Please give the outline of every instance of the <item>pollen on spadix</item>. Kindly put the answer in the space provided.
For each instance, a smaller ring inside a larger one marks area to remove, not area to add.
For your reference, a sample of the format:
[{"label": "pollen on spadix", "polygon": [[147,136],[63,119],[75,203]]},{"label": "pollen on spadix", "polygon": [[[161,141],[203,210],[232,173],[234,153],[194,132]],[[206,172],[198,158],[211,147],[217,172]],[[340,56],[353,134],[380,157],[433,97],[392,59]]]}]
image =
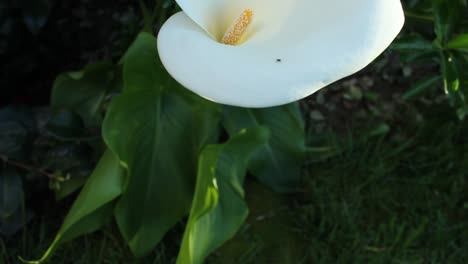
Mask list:
[{"label": "pollen on spadix", "polygon": [[252,21],[253,11],[249,9],[243,11],[240,17],[228,28],[221,41],[221,43],[229,45],[235,45],[237,44],[249,25],[250,25]]}]

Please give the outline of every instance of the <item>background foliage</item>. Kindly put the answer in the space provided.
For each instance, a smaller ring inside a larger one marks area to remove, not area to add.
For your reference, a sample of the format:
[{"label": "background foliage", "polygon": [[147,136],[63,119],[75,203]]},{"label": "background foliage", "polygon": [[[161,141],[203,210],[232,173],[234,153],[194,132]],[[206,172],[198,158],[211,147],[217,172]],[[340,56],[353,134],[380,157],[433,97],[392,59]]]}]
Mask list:
[{"label": "background foliage", "polygon": [[[0,55],[3,60],[1,86],[13,88],[2,90],[0,116],[0,241],[1,263],[16,263],[19,256],[30,258],[48,256],[51,263],[175,263],[179,254],[179,263],[201,263],[211,253],[206,263],[331,263],[368,262],[373,263],[467,263],[467,252],[466,113],[468,46],[468,8],[465,0],[422,0],[404,1],[407,20],[404,30],[389,50],[367,69],[325,89],[298,104],[259,110],[219,106],[200,98],[182,88],[168,76],[157,60],[154,36],[138,31],[156,32],[165,19],[178,9],[173,1],[153,2],[120,1],[107,3],[30,0],[21,2],[5,1],[0,6]],[[70,240],[98,229],[102,231]],[[188,241],[197,241],[195,251]],[[237,235],[219,248],[239,229]]]}]

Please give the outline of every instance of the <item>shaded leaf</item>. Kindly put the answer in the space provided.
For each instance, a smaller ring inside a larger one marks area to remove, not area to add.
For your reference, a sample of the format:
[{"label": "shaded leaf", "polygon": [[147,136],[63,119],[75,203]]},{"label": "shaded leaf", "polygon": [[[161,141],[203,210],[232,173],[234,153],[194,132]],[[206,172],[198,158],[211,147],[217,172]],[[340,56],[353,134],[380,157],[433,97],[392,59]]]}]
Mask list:
[{"label": "shaded leaf", "polygon": [[64,143],[55,146],[51,149],[45,153],[43,161],[41,160],[42,165],[57,171],[68,172],[72,169],[76,168],[83,165],[87,165],[90,161],[91,157],[91,150],[88,146],[84,144],[74,143]]},{"label": "shaded leaf", "polygon": [[26,209],[24,210],[23,211],[21,207],[20,209],[15,211],[15,213],[14,213],[8,217],[0,220],[0,234],[7,236],[12,236],[19,232],[21,229],[25,227],[25,225],[33,219],[34,215],[31,210]]},{"label": "shaded leaf", "polygon": [[106,151],[77,198],[65,219],[63,224],[51,245],[39,261],[27,261],[23,260],[23,262],[34,264],[44,262],[56,248],[60,244],[81,235],[95,231],[112,219],[113,205],[112,201],[121,195],[124,180],[122,170],[118,160],[111,151]]},{"label": "shaded leaf", "polygon": [[432,42],[426,39],[420,35],[418,34],[411,34],[406,36],[402,37],[399,38],[392,43],[390,47],[401,52],[424,52],[438,50],[434,46]]},{"label": "shaded leaf", "polygon": [[60,109],[52,115],[50,119],[46,124],[45,128],[48,134],[58,139],[71,139],[79,137],[84,135],[84,131],[85,129],[84,124],[80,116],[68,110]]},{"label": "shaded leaf", "polygon": [[408,91],[403,94],[402,98],[406,100],[413,98],[421,94],[438,83],[442,80],[441,76],[437,75],[432,77],[426,78],[418,82],[411,87]]},{"label": "shaded leaf", "polygon": [[36,121],[30,112],[20,108],[7,107],[0,110],[0,155],[4,155],[10,158],[21,160],[29,157],[30,151],[30,147],[36,128]]},{"label": "shaded leaf", "polygon": [[435,22],[435,32],[439,43],[444,44],[449,40],[454,31],[454,30],[462,15],[463,9],[458,0],[432,0],[432,5],[434,14]]},{"label": "shaded leaf", "polygon": [[265,186],[253,181],[247,179],[244,184],[244,188],[246,195],[245,199],[249,208],[249,215],[235,236],[210,255],[206,262],[209,263],[235,264],[240,263],[264,263],[293,264],[304,263],[304,253],[300,248],[305,244],[303,240],[298,239],[302,233],[292,227],[293,223],[297,221],[297,211],[294,215],[294,208],[290,208],[290,195],[280,195]]},{"label": "shaded leaf", "polygon": [[14,214],[20,207],[22,200],[23,193],[23,189],[22,180],[20,176],[13,168],[6,167],[0,170],[0,222],[8,218]]},{"label": "shaded leaf", "polygon": [[61,109],[67,109],[75,112],[81,116],[86,126],[99,126],[103,118],[103,105],[107,94],[114,90],[118,90],[120,80],[118,72],[115,67],[110,63],[103,62],[92,64],[85,67],[84,71],[67,73],[58,76],[54,83],[51,98],[51,105],[53,110],[57,111]]},{"label": "shaded leaf", "polygon": [[178,264],[202,264],[205,258],[218,247],[234,235],[247,217],[248,209],[244,197],[243,185],[249,158],[253,153],[268,141],[268,130],[264,128],[253,128],[246,130],[242,130],[225,144],[207,146],[200,155],[196,188],[195,194],[190,215],[177,261]]},{"label": "shaded leaf", "polygon": [[262,182],[277,191],[284,192],[292,191],[297,189],[301,176],[301,169],[305,156],[306,149],[305,142],[304,122],[297,103],[287,105],[261,109],[250,109],[227,106],[224,108],[223,121],[223,125],[231,136],[246,128],[255,127],[261,125],[270,129],[271,133],[271,137],[268,142],[256,153],[255,153],[249,166],[249,171]]}]

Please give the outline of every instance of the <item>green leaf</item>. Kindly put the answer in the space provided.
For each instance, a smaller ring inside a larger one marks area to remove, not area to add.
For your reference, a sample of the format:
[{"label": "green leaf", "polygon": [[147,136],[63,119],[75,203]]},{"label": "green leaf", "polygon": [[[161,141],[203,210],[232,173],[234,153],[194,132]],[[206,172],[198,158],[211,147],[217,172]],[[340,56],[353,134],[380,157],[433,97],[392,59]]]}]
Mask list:
[{"label": "green leaf", "polygon": [[410,9],[421,11],[425,11],[426,9],[430,8],[431,4],[431,2],[426,0],[408,0],[406,1],[402,1],[402,3],[404,6],[405,10]]},{"label": "green leaf", "polygon": [[459,108],[459,114],[460,119],[463,119],[465,115],[465,109],[467,109],[468,105],[467,105],[465,92],[462,85],[463,83],[462,68],[459,67],[459,63],[458,59],[453,53],[449,52],[441,52],[441,70],[443,78],[445,92],[449,97],[451,104]]},{"label": "green leaf", "polygon": [[19,208],[21,204],[23,193],[23,189],[22,180],[20,176],[16,171],[8,167],[3,168],[5,169],[0,169],[0,222],[5,219],[13,215]]},{"label": "green leaf", "polygon": [[464,10],[458,0],[432,0],[432,4],[435,20],[435,32],[438,40],[443,46],[448,41],[453,33],[458,22]]},{"label": "green leaf", "polygon": [[48,134],[58,139],[70,139],[77,138],[84,135],[85,129],[84,124],[80,116],[73,112],[63,109],[59,109],[57,112],[53,113],[50,119],[47,123],[45,127]]},{"label": "green leaf", "polygon": [[60,183],[60,189],[56,190],[55,193],[56,200],[60,200],[68,196],[76,191],[80,188],[86,183],[87,177],[84,177],[80,175],[74,175],[69,179],[68,179],[64,182]]},{"label": "green leaf", "polygon": [[460,85],[460,81],[455,67],[453,67],[453,63],[450,60],[451,57],[446,57],[443,59],[447,60],[444,66],[443,65],[444,84],[445,92],[452,96],[459,92]]},{"label": "green leaf", "polygon": [[410,34],[399,38],[392,43],[391,48],[397,50],[401,52],[425,52],[437,50],[435,46],[433,45],[432,41],[430,41],[418,34]]},{"label": "green leaf", "polygon": [[29,158],[31,151],[30,149],[34,135],[36,131],[36,122],[30,111],[19,108],[7,107],[0,110],[0,155],[3,155],[9,158],[20,160]]},{"label": "green leaf", "polygon": [[248,215],[248,208],[244,198],[244,191],[243,186],[247,165],[252,154],[266,143],[268,139],[268,130],[264,128],[253,128],[246,130],[242,130],[225,144],[207,146],[200,155],[196,188],[195,194],[190,215],[177,261],[178,264],[201,264],[208,255],[230,238],[233,237]]},{"label": "green leaf", "polygon": [[435,84],[440,82],[442,79],[440,75],[437,75],[432,77],[426,78],[418,82],[411,87],[409,91],[405,92],[402,97],[403,99],[407,100],[415,97],[421,94],[431,87],[434,87]]},{"label": "green leaf", "polygon": [[457,49],[463,51],[468,51],[468,34],[460,34],[447,43],[447,48],[453,49]]},{"label": "green leaf", "polygon": [[451,54],[447,52],[441,52],[441,69],[444,81],[444,88],[446,93],[450,95],[453,95],[459,91],[460,85],[458,70],[454,60],[454,56]]},{"label": "green leaf", "polygon": [[99,126],[103,118],[103,104],[108,94],[113,90],[118,90],[120,85],[120,79],[116,69],[111,63],[102,62],[100,63],[92,64],[85,67],[84,71],[67,73],[58,76],[54,83],[51,98],[51,103],[53,110],[57,111],[61,109],[66,109],[71,110],[79,114],[84,121],[86,126]]},{"label": "green leaf", "polygon": [[224,264],[245,263],[301,264],[310,263],[304,260],[304,252],[303,250],[304,240],[298,237],[304,235],[292,226],[297,226],[297,220],[292,212],[295,209],[291,207],[291,196],[287,195],[280,195],[258,182],[246,179],[244,186],[244,190],[246,194],[246,199],[249,209],[249,214],[242,226],[234,237],[230,239],[208,257],[207,263],[220,263]]},{"label": "green leaf", "polygon": [[111,151],[106,151],[92,174],[80,193],[73,205],[57,235],[52,243],[41,259],[34,261],[26,261],[22,259],[23,262],[34,264],[41,263],[47,259],[59,244],[70,240],[78,236],[95,231],[112,219],[112,214],[115,203],[111,202],[121,195],[124,179],[121,167],[117,158]]},{"label": "green leaf", "polygon": [[116,208],[115,214],[118,225],[123,236],[136,256],[142,256],[154,248],[168,230],[188,214],[193,193],[198,155],[204,145],[217,140],[219,117],[217,106],[188,92],[170,79],[158,60],[156,38],[146,33],[141,33],[125,55],[123,68],[124,89],[121,95],[113,99],[104,122],[103,131],[105,142],[116,153],[128,171],[128,180],[125,191]]},{"label": "green leaf", "polygon": [[261,125],[269,128],[271,132],[271,139],[252,157],[252,161],[249,166],[249,171],[262,182],[277,191],[282,192],[289,192],[297,189],[301,176],[301,169],[305,156],[306,150],[305,141],[304,122],[297,103],[287,105],[269,108],[259,109],[250,109],[227,106],[224,109],[223,125],[231,136],[246,128],[255,127]]}]

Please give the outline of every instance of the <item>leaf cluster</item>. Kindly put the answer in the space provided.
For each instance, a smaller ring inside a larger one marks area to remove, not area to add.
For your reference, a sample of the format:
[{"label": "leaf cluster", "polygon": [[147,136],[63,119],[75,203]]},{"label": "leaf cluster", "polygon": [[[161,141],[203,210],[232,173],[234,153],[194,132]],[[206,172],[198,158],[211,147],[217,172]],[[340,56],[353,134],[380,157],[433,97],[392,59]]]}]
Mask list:
[{"label": "leaf cluster", "polygon": [[166,73],[158,58],[155,37],[148,33],[141,33],[130,47],[119,64],[101,63],[90,65],[81,71],[63,74],[56,79],[51,99],[54,111],[66,109],[78,117],[85,127],[102,127],[102,135],[106,149],[97,166],[86,182],[50,248],[40,260],[28,263],[39,263],[45,261],[59,245],[76,237],[99,229],[111,221],[115,221],[122,236],[136,257],[150,253],[174,226],[188,217],[177,263],[202,263],[206,257],[236,233],[248,215],[243,184],[246,176],[251,175],[275,191],[290,192],[298,190],[301,177],[301,166],[308,150],[305,144],[304,122],[297,103],[278,107],[263,109],[248,109],[219,105],[202,98],[182,87]]},{"label": "leaf cluster", "polygon": [[427,73],[427,76],[418,81],[404,96],[407,99],[418,96],[428,89],[434,87],[442,87],[450,102],[454,107],[459,118],[463,120],[468,113],[468,105],[467,101],[468,89],[468,71],[466,70],[468,66],[468,6],[466,0],[413,0],[411,1],[405,1],[405,12],[407,19],[407,23],[406,28],[410,30],[394,43],[392,47],[403,55],[403,59],[407,62],[427,64],[436,64],[439,69],[439,73],[435,75]]}]

